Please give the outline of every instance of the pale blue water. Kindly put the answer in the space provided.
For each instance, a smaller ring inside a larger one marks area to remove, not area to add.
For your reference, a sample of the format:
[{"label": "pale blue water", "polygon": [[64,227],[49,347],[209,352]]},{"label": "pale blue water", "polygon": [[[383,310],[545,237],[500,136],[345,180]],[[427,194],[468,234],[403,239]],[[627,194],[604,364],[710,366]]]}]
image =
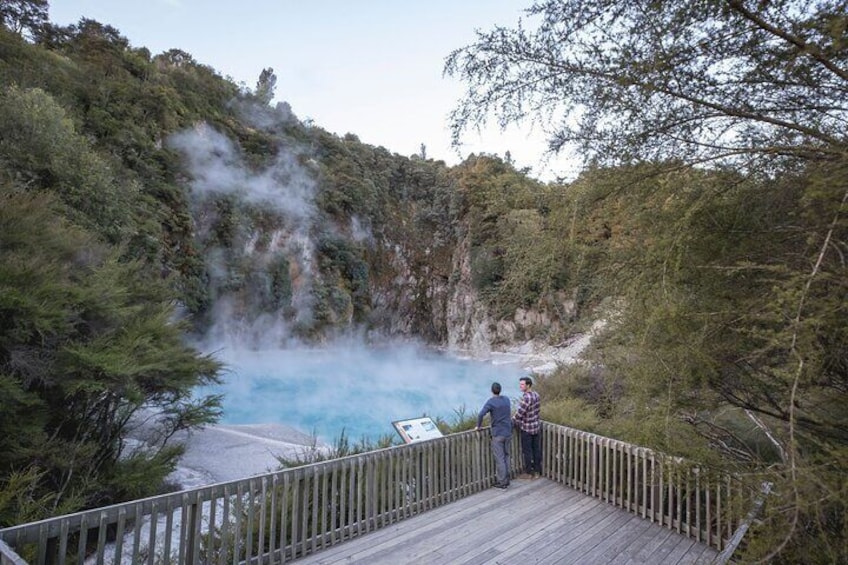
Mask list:
[{"label": "pale blue water", "polygon": [[467,414],[476,414],[490,395],[490,384],[496,380],[503,385],[503,394],[511,398],[519,397],[518,378],[527,373],[515,364],[494,364],[454,358],[418,348],[394,346],[380,349],[340,348],[322,350],[222,351],[216,355],[230,367],[223,384],[203,389],[201,393],[220,393],[224,395],[224,412],[221,424],[281,423],[316,435],[328,444],[344,430],[348,437],[354,441],[367,437],[373,440],[381,436],[396,434],[391,421],[422,416],[441,417],[449,421],[455,420],[457,410],[465,408]]}]

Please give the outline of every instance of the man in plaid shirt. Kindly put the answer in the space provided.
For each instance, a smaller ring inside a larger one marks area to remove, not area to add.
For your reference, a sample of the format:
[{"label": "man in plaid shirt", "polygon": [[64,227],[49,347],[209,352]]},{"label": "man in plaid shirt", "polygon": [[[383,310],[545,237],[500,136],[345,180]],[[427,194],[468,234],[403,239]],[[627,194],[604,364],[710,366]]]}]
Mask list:
[{"label": "man in plaid shirt", "polygon": [[523,395],[518,408],[512,419],[519,430],[524,463],[524,473],[518,476],[519,479],[534,479],[541,475],[541,462],[542,458],[541,441],[540,398],[538,394],[532,390],[532,378],[523,376],[519,381],[520,389]]}]

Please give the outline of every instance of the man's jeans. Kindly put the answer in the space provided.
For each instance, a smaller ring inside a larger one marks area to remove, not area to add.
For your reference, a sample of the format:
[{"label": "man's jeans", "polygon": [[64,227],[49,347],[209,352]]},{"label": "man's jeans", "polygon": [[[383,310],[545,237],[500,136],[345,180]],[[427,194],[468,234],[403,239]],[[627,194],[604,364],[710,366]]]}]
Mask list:
[{"label": "man's jeans", "polygon": [[524,466],[524,472],[528,474],[541,474],[542,468],[542,457],[541,432],[536,434],[530,434],[520,429],[520,435]]},{"label": "man's jeans", "polygon": [[497,484],[501,485],[505,485],[509,484],[509,466],[511,437],[492,436],[492,448],[495,460]]}]

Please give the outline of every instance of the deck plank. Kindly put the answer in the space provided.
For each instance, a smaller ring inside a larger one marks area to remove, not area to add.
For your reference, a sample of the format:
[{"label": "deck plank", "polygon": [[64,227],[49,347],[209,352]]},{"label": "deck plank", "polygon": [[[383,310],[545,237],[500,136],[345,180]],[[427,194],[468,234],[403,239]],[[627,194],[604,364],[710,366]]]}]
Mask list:
[{"label": "deck plank", "polygon": [[671,556],[677,546],[686,542],[687,541],[685,537],[672,535],[665,540],[648,555],[644,562],[647,563],[676,563],[679,559],[672,559]]},{"label": "deck plank", "polygon": [[[491,563],[506,562],[513,559],[522,559],[527,552],[528,547],[534,548],[534,554],[538,555],[538,549],[546,547],[560,539],[563,535],[569,524],[576,524],[580,527],[588,528],[603,516],[602,508],[589,498],[576,491],[571,491],[566,499],[558,498],[564,493],[554,493],[559,496],[551,496],[548,500],[557,506],[558,512],[549,516],[539,513],[535,513],[530,520],[526,521],[506,536],[496,546],[501,552],[498,558],[484,563]],[[564,488],[558,485],[559,490]]]},{"label": "deck plank", "polygon": [[[563,535],[567,535],[562,524],[557,523],[537,524],[530,535],[522,536],[517,534],[509,548],[495,559],[482,562],[487,564],[519,562],[523,560],[526,554],[531,553],[535,554],[535,548],[546,547],[560,539]],[[584,510],[577,518],[579,523],[592,524],[603,517],[603,508],[595,503],[593,499],[583,497],[593,504]]]},{"label": "deck plank", "polygon": [[631,544],[624,549],[608,563],[611,565],[616,565],[642,563],[650,563],[649,557],[660,546],[675,535],[675,531],[664,528],[660,529],[653,528],[649,528],[637,542]]},{"label": "deck plank", "polygon": [[428,563],[474,565],[514,563],[566,563],[595,564],[650,563],[655,564],[708,563],[719,553],[713,549],[607,503],[545,479],[515,480],[507,491],[493,488],[397,522],[374,532],[362,535],[296,560],[298,564],[346,564],[359,563],[378,564]]},{"label": "deck plank", "polygon": [[[542,498],[530,496],[519,497],[516,503],[510,502],[505,516],[501,513],[490,513],[469,523],[458,532],[459,538],[451,543],[449,547],[441,552],[451,562],[464,562],[472,558],[480,549],[480,540],[477,534],[480,529],[487,532],[488,543],[491,544],[494,540],[512,537],[520,538],[537,528],[556,520],[562,520],[564,515],[569,513],[569,506],[562,504],[546,489]],[[555,484],[555,489],[562,488]]]},{"label": "deck plank", "polygon": [[[475,556],[469,556],[463,563],[467,565],[480,565],[492,563],[505,563],[512,559],[516,559],[524,553],[528,545],[533,547],[545,544],[562,535],[556,522],[538,520],[534,519],[511,534],[500,538],[494,547]],[[564,509],[559,519],[567,519],[570,514],[574,520],[578,516],[584,519],[591,518],[598,508],[594,501],[577,493],[579,498],[572,504],[563,504]]]},{"label": "deck plank", "polygon": [[338,546],[315,555],[321,558],[314,563],[333,563],[336,555],[345,555],[359,559],[367,557],[374,558],[378,553],[386,552],[391,553],[397,551],[397,547],[404,545],[415,547],[426,543],[430,540],[437,540],[452,529],[478,515],[487,515],[498,494],[505,495],[506,492],[493,489],[487,492],[490,496],[479,496],[463,499],[462,503],[451,503],[428,512],[428,520],[419,522],[414,528],[408,526],[408,520],[397,523],[368,535],[368,544],[352,550],[350,546]]},{"label": "deck plank", "polygon": [[[475,508],[473,512],[464,513],[460,520],[454,520],[439,532],[440,535],[431,535],[431,531],[419,537],[419,542],[405,549],[385,548],[379,555],[371,554],[370,557],[377,559],[388,557],[390,562],[416,562],[420,563],[449,561],[468,551],[468,545],[475,547],[479,542],[476,535],[481,530],[490,532],[490,535],[498,535],[492,532],[509,532],[531,518],[536,513],[543,512],[551,493],[557,491],[557,485],[552,489],[548,487],[526,492],[525,496],[509,496],[507,492],[492,489],[496,496],[485,508]],[[510,510],[506,518],[501,514],[488,511],[493,504]]]},{"label": "deck plank", "polygon": [[620,554],[625,553],[635,545],[639,545],[652,537],[653,525],[647,520],[634,516],[635,519],[627,522],[616,532],[611,533],[592,549],[590,556],[598,562],[609,563],[616,559]]},{"label": "deck plank", "polygon": [[569,539],[567,532],[557,542],[544,549],[544,557],[535,562],[547,565],[554,565],[558,563],[589,563],[593,550],[612,532],[617,531],[632,519],[636,517],[626,513],[612,513],[607,515],[590,530],[577,537]]}]

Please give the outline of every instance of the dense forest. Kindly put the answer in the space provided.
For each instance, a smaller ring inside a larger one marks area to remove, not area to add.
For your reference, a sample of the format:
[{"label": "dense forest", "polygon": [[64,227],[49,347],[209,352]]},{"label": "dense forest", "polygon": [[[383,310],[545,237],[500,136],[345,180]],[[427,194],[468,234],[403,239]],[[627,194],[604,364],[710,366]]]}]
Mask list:
[{"label": "dense forest", "polygon": [[[453,168],[422,155],[401,156],[301,121],[283,101],[272,69],[263,70],[253,90],[237,85],[179,49],[153,55],[107,24],[87,19],[65,28],[50,23],[47,0],[0,0],[0,474],[0,527],[158,492],[180,454],[174,433],[217,420],[220,398],[194,396],[195,387],[221,378],[222,367],[196,345],[210,336],[272,343],[324,342],[350,332],[375,340],[401,335],[451,347],[496,346],[532,340],[557,345],[598,319],[607,322],[585,365],[563,367],[541,380],[544,418],[688,457],[775,486],[743,556],[750,561],[848,563],[848,152],[845,125],[848,84],[848,12],[845,3],[801,1],[612,2],[607,0],[535,2],[520,25],[479,32],[477,41],[449,55],[445,69],[468,83],[468,94],[453,115],[455,136],[481,122],[536,120],[550,133],[551,151],[578,146],[586,167],[572,183],[540,183],[496,155],[473,155]],[[141,416],[156,425],[156,441],[143,447],[129,440],[129,432]]]}]

